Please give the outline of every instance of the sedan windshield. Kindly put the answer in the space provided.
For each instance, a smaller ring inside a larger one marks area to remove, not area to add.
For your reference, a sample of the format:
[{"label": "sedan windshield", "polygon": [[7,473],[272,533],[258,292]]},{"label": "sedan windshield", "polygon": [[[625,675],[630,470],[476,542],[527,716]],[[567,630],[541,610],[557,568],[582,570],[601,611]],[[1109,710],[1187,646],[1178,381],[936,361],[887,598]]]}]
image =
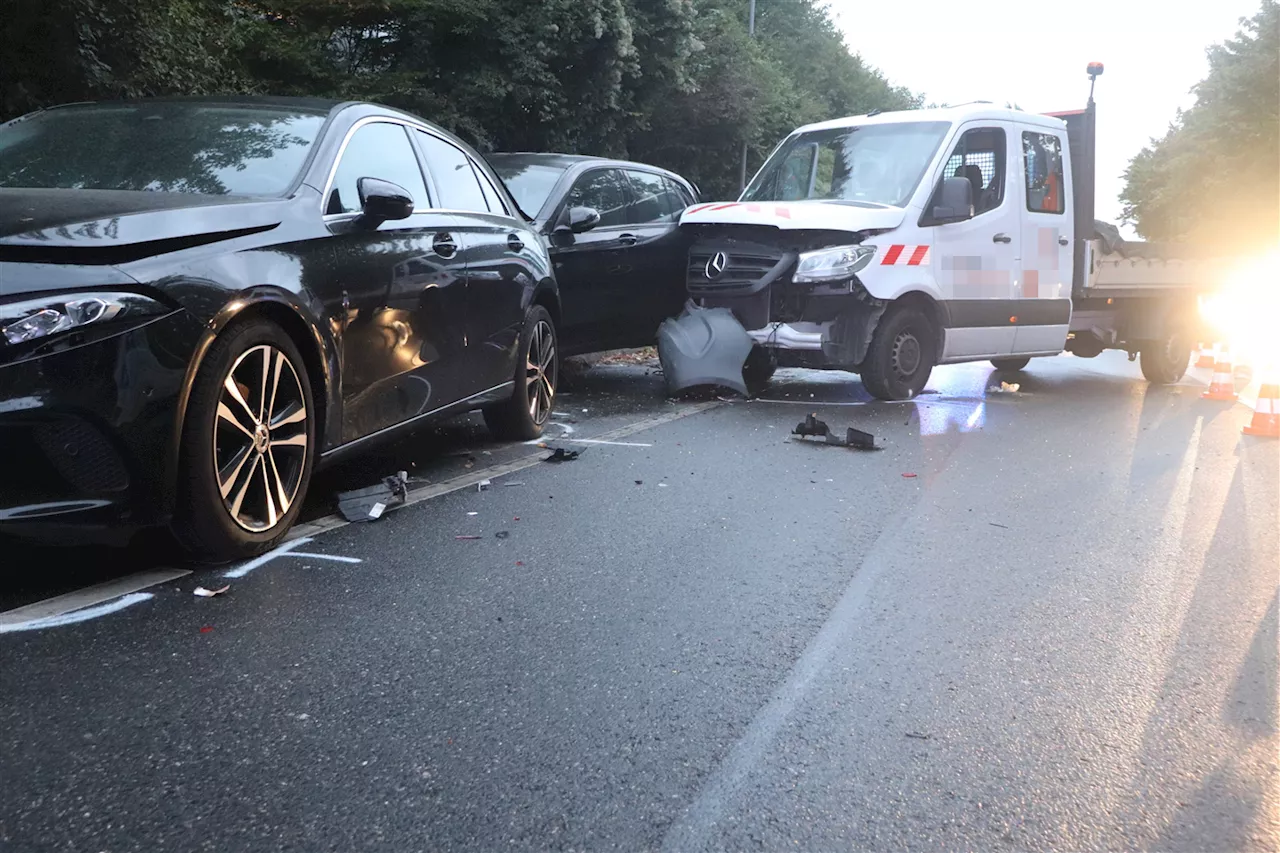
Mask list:
[{"label": "sedan windshield", "polygon": [[515,156],[493,155],[489,159],[490,164],[503,180],[523,211],[531,216],[536,217],[546,202],[552,190],[565,171],[564,167],[534,162],[525,157]]},{"label": "sedan windshield", "polygon": [[324,113],[277,107],[160,102],[76,107],[48,110],[0,126],[0,187],[124,190],[218,194],[278,195],[290,188],[325,120]]},{"label": "sedan windshield", "polygon": [[898,206],[906,206],[950,125],[946,122],[913,122],[849,126],[808,132],[791,137],[774,153],[742,196],[743,201],[788,201],[816,199]]}]

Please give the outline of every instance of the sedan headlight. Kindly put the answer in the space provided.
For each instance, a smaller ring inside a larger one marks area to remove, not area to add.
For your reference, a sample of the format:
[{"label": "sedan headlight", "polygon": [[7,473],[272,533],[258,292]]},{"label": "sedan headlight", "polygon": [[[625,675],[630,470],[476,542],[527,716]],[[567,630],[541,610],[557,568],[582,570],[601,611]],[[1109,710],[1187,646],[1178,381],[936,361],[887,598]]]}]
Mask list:
[{"label": "sedan headlight", "polygon": [[94,293],[90,292],[43,297],[15,303],[0,304],[0,345],[14,346],[71,330],[119,319],[136,318],[166,313],[166,307],[157,301],[138,294],[121,292]]},{"label": "sedan headlight", "polygon": [[799,255],[799,262],[792,281],[799,283],[813,283],[846,279],[867,266],[876,253],[876,247],[868,245],[851,245],[806,252]]}]

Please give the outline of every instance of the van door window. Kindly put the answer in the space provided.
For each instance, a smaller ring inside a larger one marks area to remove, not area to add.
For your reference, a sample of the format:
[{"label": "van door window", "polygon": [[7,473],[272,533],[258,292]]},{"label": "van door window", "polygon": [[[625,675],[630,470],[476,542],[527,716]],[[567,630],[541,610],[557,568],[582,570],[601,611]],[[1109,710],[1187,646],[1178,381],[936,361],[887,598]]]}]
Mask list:
[{"label": "van door window", "polygon": [[1062,157],[1062,144],[1059,136],[1043,133],[1023,132],[1022,136],[1026,189],[1026,202],[1028,211],[1040,213],[1061,214],[1065,212],[1064,175]]},{"label": "van door window", "polygon": [[1001,206],[1005,197],[1006,141],[1004,130],[1000,128],[974,128],[964,133],[949,157],[943,173],[943,177],[963,177],[969,180],[973,189],[974,216],[978,216]]}]

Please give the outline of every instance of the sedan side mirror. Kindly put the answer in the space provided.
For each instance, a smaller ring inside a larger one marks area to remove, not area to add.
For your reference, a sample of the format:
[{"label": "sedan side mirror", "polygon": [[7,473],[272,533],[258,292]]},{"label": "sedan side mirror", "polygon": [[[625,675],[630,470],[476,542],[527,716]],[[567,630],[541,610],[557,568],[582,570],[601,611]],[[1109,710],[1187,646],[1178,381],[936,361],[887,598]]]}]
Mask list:
[{"label": "sedan side mirror", "polygon": [[944,178],[935,197],[935,202],[930,212],[930,218],[936,223],[957,222],[972,218],[974,214],[972,182],[966,177],[949,177]]},{"label": "sedan side mirror", "polygon": [[357,183],[358,191],[363,217],[374,225],[387,221],[403,220],[412,215],[414,208],[414,201],[409,191],[394,183],[380,179],[362,176]]}]

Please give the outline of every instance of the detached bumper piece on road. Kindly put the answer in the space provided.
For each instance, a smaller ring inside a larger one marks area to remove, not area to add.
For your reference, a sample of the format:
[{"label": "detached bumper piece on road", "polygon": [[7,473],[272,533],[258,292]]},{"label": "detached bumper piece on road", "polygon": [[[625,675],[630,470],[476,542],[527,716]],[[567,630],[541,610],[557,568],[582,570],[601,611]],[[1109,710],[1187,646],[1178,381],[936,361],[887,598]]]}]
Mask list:
[{"label": "detached bumper piece on road", "polygon": [[728,308],[703,308],[690,301],[679,317],[666,319],[659,328],[657,344],[668,392],[673,396],[694,388],[705,387],[727,388],[745,396],[749,393],[743,375],[743,366],[753,346],[753,340]]},{"label": "detached bumper piece on road", "polygon": [[793,434],[801,438],[810,437],[824,438],[825,444],[863,450],[874,450],[881,449],[876,446],[874,435],[851,427],[847,428],[845,437],[841,437],[831,431],[829,425],[825,422],[816,418],[815,414],[808,414],[806,419],[795,427]]}]

